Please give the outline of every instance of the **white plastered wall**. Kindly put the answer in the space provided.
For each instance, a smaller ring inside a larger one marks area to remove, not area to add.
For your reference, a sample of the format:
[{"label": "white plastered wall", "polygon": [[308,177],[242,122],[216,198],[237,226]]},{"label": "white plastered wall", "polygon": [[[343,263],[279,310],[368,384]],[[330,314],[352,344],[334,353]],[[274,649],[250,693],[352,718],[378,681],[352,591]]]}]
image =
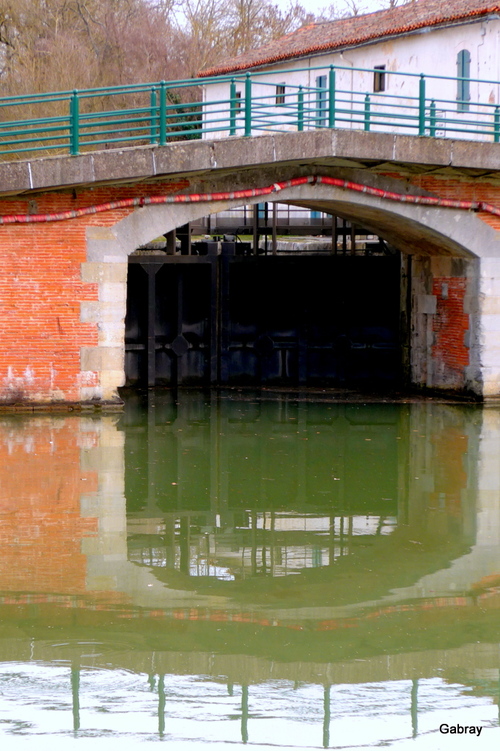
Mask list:
[{"label": "white plastered wall", "polygon": [[[376,41],[334,52],[323,53],[267,66],[264,71],[253,69],[252,97],[256,97],[262,104],[271,105],[278,121],[287,108],[276,106],[276,84],[285,84],[290,106],[295,108],[298,87],[303,86],[305,107],[309,105],[314,116],[316,93],[308,94],[308,88],[316,86],[317,76],[328,75],[330,66],[335,66],[339,114],[336,120],[336,127],[351,128],[364,128],[362,122],[354,123],[346,113],[340,113],[340,109],[350,109],[355,101],[349,92],[360,92],[357,100],[358,122],[366,93],[370,94],[374,120],[378,108],[387,110],[387,103],[382,107],[383,97],[374,93],[373,67],[384,65],[388,73],[407,73],[411,76],[387,75],[385,94],[403,97],[399,104],[414,109],[419,95],[419,78],[422,73],[426,76],[426,95],[427,99],[447,100],[446,108],[453,108],[457,95],[457,55],[463,49],[469,50],[471,57],[470,77],[483,81],[500,81],[499,41],[500,18],[493,18],[440,28],[426,29],[380,41]],[[490,113],[492,105],[500,103],[500,85],[470,81],[470,101],[485,104],[484,111]],[[225,102],[229,112],[229,76],[225,82],[206,84],[204,88],[205,101]],[[237,135],[242,135],[244,120],[245,70],[233,73],[237,90],[241,96],[241,107],[236,117]],[[459,113],[464,122],[463,138],[474,138],[474,131],[477,127],[477,110]],[[220,119],[223,106],[219,104],[205,107],[205,118]],[[446,135],[446,117],[438,107],[437,127],[440,134]],[[398,132],[398,128],[387,119],[382,126],[372,125],[372,130],[378,130]],[[283,129],[296,130],[298,125],[283,114],[281,118]],[[207,139],[230,134],[226,128],[218,133],[207,133]],[[403,129],[408,134],[416,134],[416,130]],[[487,135],[477,135],[480,140],[488,140]],[[317,127],[313,122],[304,127]],[[258,134],[259,130],[255,128],[253,134]]]}]

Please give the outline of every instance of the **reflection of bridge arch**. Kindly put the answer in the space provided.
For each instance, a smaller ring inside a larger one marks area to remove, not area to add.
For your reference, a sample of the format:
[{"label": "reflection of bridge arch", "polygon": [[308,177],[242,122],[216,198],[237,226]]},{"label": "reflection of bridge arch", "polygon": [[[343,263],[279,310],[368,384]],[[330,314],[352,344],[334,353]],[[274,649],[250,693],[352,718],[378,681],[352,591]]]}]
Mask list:
[{"label": "reflection of bridge arch", "polygon": [[[328,396],[322,409],[291,396],[257,401],[250,396],[240,400],[229,394],[212,398],[210,407],[202,394],[187,392],[173,399],[166,393],[148,397],[150,421],[137,408],[142,398],[136,395],[128,404],[121,424],[125,438],[125,488],[129,518],[128,558],[137,564],[135,573],[120,577],[131,595],[130,583],[135,577],[154,585],[140,591],[153,607],[155,593],[165,601],[176,592],[187,600],[191,591],[194,605],[218,597],[232,613],[255,610],[257,617],[293,620],[292,607],[298,603],[305,619],[328,619],[356,617],[365,609],[375,610],[416,600],[469,594],[478,580],[497,569],[498,551],[490,539],[475,534],[475,478],[459,471],[466,459],[472,462],[477,450],[476,409],[435,405],[429,413],[423,406],[335,404]],[[211,559],[211,571],[196,562]],[[467,575],[458,577],[455,562]],[[393,518],[384,530],[383,518]],[[409,445],[400,441],[407,434]],[[371,531],[365,522],[371,516]],[[247,473],[249,466],[259,471]]]}]

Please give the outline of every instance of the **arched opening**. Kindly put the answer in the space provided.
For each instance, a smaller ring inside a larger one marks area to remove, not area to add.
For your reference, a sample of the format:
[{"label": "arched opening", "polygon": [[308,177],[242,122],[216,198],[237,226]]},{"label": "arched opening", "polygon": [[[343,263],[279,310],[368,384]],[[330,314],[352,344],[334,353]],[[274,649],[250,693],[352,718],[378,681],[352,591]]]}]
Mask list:
[{"label": "arched opening", "polygon": [[[391,253],[370,254],[356,245],[354,254],[346,237],[337,237],[336,252],[329,251],[299,254],[273,252],[269,239],[267,252],[245,251],[240,244],[208,241],[202,250],[189,251],[185,234],[179,249],[172,246],[173,231],[204,216],[243,205],[234,199],[208,204],[195,203],[142,207],[116,225],[106,252],[129,262],[126,331],[121,351],[126,360],[122,382],[132,386],[224,384],[283,385],[393,385],[398,382],[482,394],[477,280],[479,260],[495,240],[493,231],[474,213],[436,206],[429,207],[316,184],[283,189],[279,202],[334,216],[346,227],[353,226],[380,238]],[[162,234],[170,238],[170,246],[157,252],[135,250]],[[103,255],[103,244],[99,236],[90,251]],[[244,202],[251,205],[263,202],[257,197]]]},{"label": "arched opening", "polygon": [[[171,235],[162,243],[151,244],[131,255],[129,259],[125,345],[126,380],[129,386],[279,385],[298,386],[394,385],[403,379],[401,312],[401,270],[401,253],[368,230],[339,216],[299,206],[290,224],[277,226],[275,212],[265,204],[256,204],[249,220],[244,208],[230,216],[211,218],[211,239],[192,242],[185,226],[177,230],[177,243]],[[296,233],[316,235],[321,232],[323,241],[307,242]],[[294,240],[277,242],[277,236],[285,238],[292,233]],[[268,218],[273,214],[273,227]]]}]

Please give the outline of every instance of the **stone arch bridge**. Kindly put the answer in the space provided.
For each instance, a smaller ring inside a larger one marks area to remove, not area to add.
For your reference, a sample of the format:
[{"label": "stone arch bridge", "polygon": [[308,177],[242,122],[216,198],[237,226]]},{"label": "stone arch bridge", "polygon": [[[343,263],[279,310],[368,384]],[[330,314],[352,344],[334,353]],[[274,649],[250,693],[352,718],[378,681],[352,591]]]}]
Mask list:
[{"label": "stone arch bridge", "polygon": [[[487,399],[500,396],[500,215],[500,147],[496,144],[322,129],[315,131],[207,141],[192,141],[13,162],[0,164],[0,215],[7,218],[0,228],[1,263],[0,272],[0,405],[111,405],[119,403],[118,389],[125,383],[125,320],[127,308],[127,270],[130,253],[153,239],[208,214],[263,200],[260,196],[232,198],[219,194],[268,186],[294,178],[314,175],[337,178],[395,194],[395,198],[313,182],[287,187],[265,198],[335,214],[376,233],[402,254],[398,286],[400,337],[398,355],[409,384]],[[144,205],[146,196],[216,193],[215,200]],[[210,363],[210,381],[220,380],[220,363]],[[432,204],[414,203],[416,197],[438,199]],[[56,222],[55,215],[79,212]],[[213,327],[225,325],[215,313]]]}]

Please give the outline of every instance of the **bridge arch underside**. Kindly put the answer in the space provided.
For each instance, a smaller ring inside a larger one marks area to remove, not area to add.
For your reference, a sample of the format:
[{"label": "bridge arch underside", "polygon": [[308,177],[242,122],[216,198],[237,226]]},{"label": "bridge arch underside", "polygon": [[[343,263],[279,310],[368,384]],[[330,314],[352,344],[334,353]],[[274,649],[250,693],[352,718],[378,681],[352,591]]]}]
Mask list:
[{"label": "bridge arch underside", "polygon": [[[311,256],[225,256],[135,255],[136,248],[191,221],[242,205],[241,201],[142,207],[117,224],[107,242],[88,234],[89,257],[100,262],[129,263],[125,330],[119,321],[100,320],[101,336],[115,363],[124,363],[123,370],[108,371],[107,384],[130,385],[216,384],[361,385],[393,387],[402,384],[467,393],[480,397],[485,395],[481,362],[479,291],[479,264],[497,242],[497,233],[475,214],[452,209],[397,203],[322,185],[305,185],[272,195],[280,202],[335,215],[384,239],[393,252],[381,257],[321,253]],[[246,205],[263,201],[257,198],[244,201]]]}]

